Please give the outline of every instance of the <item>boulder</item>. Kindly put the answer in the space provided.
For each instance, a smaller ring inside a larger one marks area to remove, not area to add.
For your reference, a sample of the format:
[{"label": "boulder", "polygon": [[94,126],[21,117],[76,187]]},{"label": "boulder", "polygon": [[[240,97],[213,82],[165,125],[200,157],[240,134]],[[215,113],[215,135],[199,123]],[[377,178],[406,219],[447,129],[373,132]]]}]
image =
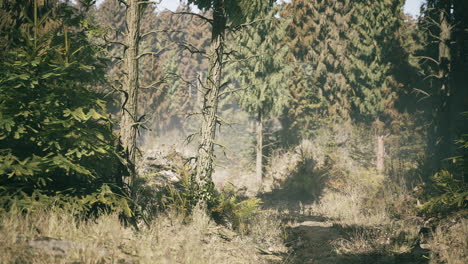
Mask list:
[{"label": "boulder", "polygon": [[182,179],[181,171],[185,171],[188,158],[185,157],[174,149],[167,150],[150,150],[146,151],[137,166],[137,172],[140,177],[145,180],[145,185],[150,186],[156,189],[160,189],[168,185],[173,185],[181,181]]}]

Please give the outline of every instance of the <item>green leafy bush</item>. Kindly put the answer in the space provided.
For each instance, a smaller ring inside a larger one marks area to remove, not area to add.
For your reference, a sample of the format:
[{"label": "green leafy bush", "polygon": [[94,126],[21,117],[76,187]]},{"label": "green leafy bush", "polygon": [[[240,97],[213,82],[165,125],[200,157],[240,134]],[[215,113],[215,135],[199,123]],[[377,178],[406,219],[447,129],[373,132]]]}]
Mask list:
[{"label": "green leafy bush", "polygon": [[261,200],[257,198],[251,198],[240,200],[235,193],[223,192],[219,194],[217,203],[214,207],[210,208],[210,210],[214,218],[219,221],[230,226],[241,233],[245,233],[249,232],[249,226],[250,222],[259,210],[261,204]]},{"label": "green leafy bush", "polygon": [[249,232],[249,222],[258,211],[261,204],[261,200],[257,198],[242,199],[235,191],[227,189],[223,191],[219,192],[215,189],[213,184],[200,191],[195,190],[191,181],[191,175],[189,170],[186,174],[182,174],[182,180],[174,186],[170,185],[167,186],[162,200],[163,204],[163,208],[177,211],[185,215],[189,215],[198,203],[204,203],[210,215],[216,222],[230,227],[242,233]]}]

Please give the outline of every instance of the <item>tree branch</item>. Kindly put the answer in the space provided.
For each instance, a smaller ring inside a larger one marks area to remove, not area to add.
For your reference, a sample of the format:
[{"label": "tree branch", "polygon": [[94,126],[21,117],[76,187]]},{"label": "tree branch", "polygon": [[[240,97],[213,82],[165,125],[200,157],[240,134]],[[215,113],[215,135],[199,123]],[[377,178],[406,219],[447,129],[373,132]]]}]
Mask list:
[{"label": "tree branch", "polygon": [[213,19],[208,18],[202,15],[190,12],[171,12],[172,14],[181,15],[189,15],[197,17],[211,24],[212,26],[213,22]]},{"label": "tree branch", "polygon": [[157,52],[145,52],[141,54],[140,53],[137,57],[137,61],[138,60],[143,57],[149,55],[157,56],[163,52],[168,48],[166,47],[163,48]]},{"label": "tree branch", "polygon": [[150,31],[145,33],[140,36],[140,40],[141,39],[147,36],[152,34],[163,33],[180,33],[183,31],[177,30],[152,30],[154,31]]}]

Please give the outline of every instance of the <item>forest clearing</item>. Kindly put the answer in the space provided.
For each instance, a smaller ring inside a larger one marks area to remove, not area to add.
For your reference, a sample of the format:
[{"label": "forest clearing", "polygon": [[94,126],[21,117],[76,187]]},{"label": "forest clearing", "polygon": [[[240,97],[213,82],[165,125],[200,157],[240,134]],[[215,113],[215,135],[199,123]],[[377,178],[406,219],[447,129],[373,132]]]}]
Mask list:
[{"label": "forest clearing", "polygon": [[[468,0],[170,0],[0,0],[0,264],[15,263],[129,263],[191,263],[380,264],[468,264]],[[421,3],[418,15],[405,14],[404,6],[411,1]]]}]

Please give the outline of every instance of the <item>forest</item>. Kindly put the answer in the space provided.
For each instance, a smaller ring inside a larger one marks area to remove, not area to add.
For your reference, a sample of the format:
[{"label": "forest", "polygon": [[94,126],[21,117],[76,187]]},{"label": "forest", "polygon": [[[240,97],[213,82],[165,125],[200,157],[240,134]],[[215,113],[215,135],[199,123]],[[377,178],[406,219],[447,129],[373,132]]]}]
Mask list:
[{"label": "forest", "polygon": [[287,263],[294,264],[427,263],[468,264],[468,0],[423,0],[418,17],[404,13],[405,0],[177,0],[178,10],[163,9],[161,0],[0,0],[0,264],[7,263]]}]

